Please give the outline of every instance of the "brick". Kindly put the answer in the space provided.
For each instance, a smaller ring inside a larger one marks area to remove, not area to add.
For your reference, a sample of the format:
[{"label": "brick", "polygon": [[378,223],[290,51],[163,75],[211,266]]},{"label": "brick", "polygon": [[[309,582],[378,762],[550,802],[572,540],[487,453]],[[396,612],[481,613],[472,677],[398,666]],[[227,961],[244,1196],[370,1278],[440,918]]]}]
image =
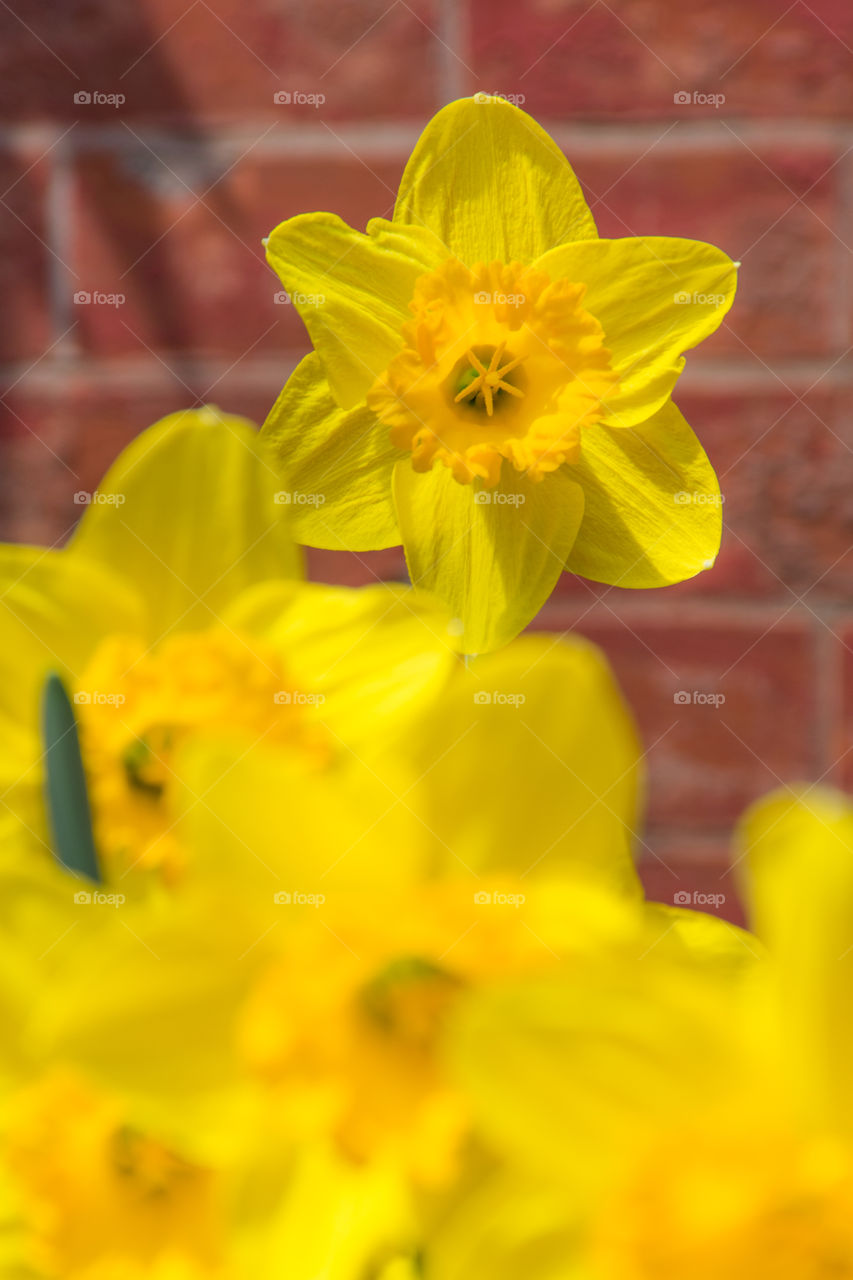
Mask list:
[{"label": "brick", "polygon": [[[76,491],[93,491],[116,456],[141,431],[169,413],[208,402],[260,424],[279,387],[277,371],[248,375],[239,367],[177,366],[172,376],[155,360],[115,370],[103,365],[45,380],[44,386],[26,379],[10,392],[0,389],[0,539],[50,545],[64,538],[82,511],[72,500]],[[289,366],[286,361],[281,378],[286,378]]]},{"label": "brick", "polygon": [[731,870],[730,840],[723,836],[712,838],[659,830],[650,832],[646,838],[639,866],[641,877],[648,899],[671,906],[678,905],[712,914],[741,926],[746,924],[746,913],[740,892],[737,877]]},{"label": "brick", "polygon": [[362,164],[342,148],[340,155],[307,161],[238,153],[172,144],[159,147],[159,160],[142,146],[120,154],[98,149],[80,155],[76,173],[74,208],[78,222],[74,262],[78,289],[126,298],[122,306],[84,304],[73,308],[82,349],[104,355],[138,354],[146,348],[252,355],[311,345],[294,307],[274,301],[283,288],[265,261],[261,241],[282,219],[311,210],[335,211],[361,230],[372,216],[389,212],[402,165],[387,162]]},{"label": "brick", "polygon": [[47,545],[63,540],[78,514],[71,501],[74,491],[82,487],[74,470],[65,457],[69,442],[69,423],[66,409],[61,400],[16,388],[4,392],[0,401],[0,540]]},{"label": "brick", "polygon": [[820,355],[837,349],[836,329],[844,309],[840,264],[850,257],[842,242],[850,238],[839,216],[839,186],[841,166],[833,167],[837,155],[829,145],[787,151],[739,141],[737,137],[721,130],[721,147],[687,154],[649,150],[638,144],[621,155],[578,158],[575,165],[602,236],[669,235],[711,242],[741,263],[736,299],[720,330],[688,355],[688,364],[731,354],[759,366],[761,360],[775,362],[785,356]]},{"label": "brick", "polygon": [[684,396],[681,401],[689,420],[695,424],[716,467],[726,499],[723,518],[728,529],[718,567],[696,581],[706,590],[721,590],[744,595],[775,595],[787,607],[803,596],[809,608],[820,609],[825,603],[847,603],[853,592],[853,439],[849,423],[849,390],[799,385],[790,391],[750,395]]},{"label": "brick", "polygon": [[50,161],[31,147],[14,152],[0,149],[0,285],[5,319],[0,342],[0,364],[37,356],[49,346],[51,339],[48,296],[49,254],[45,244],[47,233],[44,216],[44,205]]},{"label": "brick", "polygon": [[[577,631],[600,645],[609,658],[639,724],[649,757],[649,822],[691,830],[728,830],[749,803],[780,784],[817,776],[819,747],[816,719],[816,657],[809,623],[799,618],[778,619],[771,610],[766,617],[728,622],[724,609],[667,611],[659,621],[641,617],[624,606],[620,611],[599,605],[584,612],[575,605],[547,605],[537,620],[536,629]],[[694,701],[694,697],[724,696],[721,705]],[[677,694],[687,694],[687,703],[675,701]]]},{"label": "brick", "polygon": [[848,618],[838,623],[836,659],[839,671],[841,691],[835,709],[835,721],[831,727],[829,747],[830,759],[833,767],[825,780],[826,784],[840,786],[849,794],[853,789],[853,622]]},{"label": "brick", "polygon": [[[844,0],[812,0],[786,8],[773,0],[695,0],[689,5],[673,5],[670,0],[624,0],[617,6],[577,0],[533,0],[525,6],[523,23],[515,0],[474,0],[471,21],[473,66],[478,89],[525,95],[527,108],[536,114],[577,119],[651,118],[690,119],[719,115],[834,117],[853,114],[853,13]],[[694,101],[693,93],[726,95],[722,106]],[[674,100],[678,92],[690,94],[689,104]]]},{"label": "brick", "polygon": [[349,587],[369,586],[381,582],[409,582],[402,548],[390,548],[385,550],[354,554],[345,552],[308,549],[307,554],[308,575],[311,580]]},{"label": "brick", "polygon": [[[110,464],[140,431],[173,411],[193,405],[198,397],[259,423],[276,391],[271,382],[257,379],[253,387],[226,375],[208,396],[209,378],[159,379],[160,386],[140,392],[140,371],[124,386],[112,382],[109,389],[77,376],[65,381],[58,380],[50,390],[17,389],[0,396],[0,540],[50,545],[64,542],[83,510],[73,502],[76,491],[94,492]],[[315,581],[354,587],[385,581],[408,581],[402,548],[357,554],[309,549],[306,555],[308,576]]]},{"label": "brick", "polygon": [[[131,6],[117,6],[110,0],[66,0],[61,6],[29,6],[15,0],[0,18],[0,106],[6,119],[72,119],[86,124],[108,120],[178,122],[203,119],[211,122],[264,117],[290,128],[307,119],[369,119],[428,114],[436,105],[436,78],[441,47],[436,37],[436,4],[431,0],[413,0],[388,6],[387,0],[361,0],[343,5],[332,0],[278,0],[248,5],[239,0],[191,0],[179,7],[167,0],[147,0]],[[124,94],[124,103],[75,102],[76,93]],[[296,93],[326,95],[321,106],[295,102]],[[275,104],[275,92],[290,92],[290,104]]]}]

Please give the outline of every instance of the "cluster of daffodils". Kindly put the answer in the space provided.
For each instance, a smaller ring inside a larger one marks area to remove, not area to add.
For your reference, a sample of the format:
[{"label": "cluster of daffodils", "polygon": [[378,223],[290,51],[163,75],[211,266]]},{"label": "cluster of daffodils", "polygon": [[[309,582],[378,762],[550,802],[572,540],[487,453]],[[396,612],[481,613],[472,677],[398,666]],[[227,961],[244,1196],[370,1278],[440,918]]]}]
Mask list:
[{"label": "cluster of daffodils", "polygon": [[[532,120],[500,99],[453,103],[430,124],[406,168],[393,221],[374,220],[362,236],[328,214],[295,217],[269,236],[268,255],[302,311],[315,349],[290,378],[263,431],[211,408],[174,414],[143,433],[115,462],[67,548],[0,548],[0,1276],[9,1280],[479,1280],[853,1280],[853,808],[829,792],[780,793],[746,816],[736,846],[755,934],[704,914],[645,902],[633,863],[642,823],[643,749],[603,655],[580,638],[521,632],[565,570],[629,586],[660,586],[710,566],[720,543],[718,489],[709,461],[669,398],[687,348],[715,328],[733,296],[735,266],[712,246],[667,239],[601,241],[566,160]],[[412,584],[345,590],[305,582],[299,544],[361,550],[404,543]]]}]

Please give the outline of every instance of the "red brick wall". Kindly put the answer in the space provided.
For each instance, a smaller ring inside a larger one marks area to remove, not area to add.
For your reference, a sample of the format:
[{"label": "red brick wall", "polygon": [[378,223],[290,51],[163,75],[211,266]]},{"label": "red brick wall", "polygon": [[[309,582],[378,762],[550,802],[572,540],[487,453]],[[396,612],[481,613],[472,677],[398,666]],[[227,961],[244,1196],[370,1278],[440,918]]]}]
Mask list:
[{"label": "red brick wall", "polygon": [[[260,419],[307,343],[296,314],[273,301],[279,286],[263,262],[259,238],[285,216],[313,208],[333,209],[357,225],[388,211],[408,149],[430,114],[446,100],[477,89],[514,94],[553,131],[574,162],[604,235],[659,233],[708,238],[743,262],[740,298],[722,332],[691,357],[679,399],[719,470],[726,497],[724,546],[716,570],[680,588],[638,594],[567,580],[540,619],[542,626],[578,628],[605,646],[635,707],[648,745],[651,788],[645,863],[651,892],[726,892],[726,912],[737,911],[725,871],[730,824],[752,798],[779,783],[804,778],[853,783],[850,730],[853,713],[853,505],[850,242],[853,231],[853,6],[842,0],[540,0],[194,0],[144,0],[132,6],[92,0],[37,5],[11,0],[0,8],[0,281],[3,307],[1,535],[17,540],[62,541],[75,520],[74,491],[94,488],[105,466],[133,434],[166,411],[204,399]],[[315,554],[316,576],[356,582],[401,572],[396,553],[353,558]],[[725,694],[720,707],[673,702],[679,690]],[[121,306],[74,304],[76,291],[125,295]],[[275,104],[280,91],[325,95],[323,105]],[[119,105],[74,101],[79,93],[124,95]],[[724,102],[694,102],[696,95],[724,95]]]}]

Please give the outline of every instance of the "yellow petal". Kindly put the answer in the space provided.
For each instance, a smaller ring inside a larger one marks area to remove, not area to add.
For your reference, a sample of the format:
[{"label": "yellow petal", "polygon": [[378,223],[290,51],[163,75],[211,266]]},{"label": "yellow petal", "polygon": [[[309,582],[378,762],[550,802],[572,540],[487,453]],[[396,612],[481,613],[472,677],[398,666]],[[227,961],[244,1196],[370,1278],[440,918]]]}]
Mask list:
[{"label": "yellow petal", "polygon": [[260,1236],[256,1266],[246,1270],[247,1275],[284,1275],[293,1280],[359,1280],[371,1274],[384,1280],[415,1280],[416,1270],[392,1264],[386,1268],[376,1259],[385,1259],[394,1247],[408,1242],[414,1229],[404,1187],[391,1170],[378,1163],[360,1168],[319,1144],[305,1151],[294,1163],[286,1192],[269,1233]]},{"label": "yellow petal", "polygon": [[383,585],[355,590],[315,584],[265,584],[242,596],[225,616],[228,624],[241,631],[260,636],[281,651],[296,689],[323,698],[317,709],[321,719],[360,756],[369,757],[407,731],[407,723],[423,704],[430,706],[459,662],[448,632],[447,612],[426,594],[401,586]]},{"label": "yellow petal", "polygon": [[605,344],[612,356],[612,364],[619,380],[619,391],[606,402],[608,426],[631,427],[646,419],[666,402],[685,363],[681,355],[717,329],[733,301],[736,285],[736,266],[721,250],[701,242],[665,237],[647,237],[610,240],[594,240],[562,246],[543,255],[535,265],[556,279],[563,278],[588,285],[583,305],[603,326]]},{"label": "yellow petal", "polygon": [[304,322],[315,349],[321,357],[333,396],[344,409],[359,405],[377,375],[383,371],[402,345],[400,329],[410,316],[408,309],[417,277],[435,268],[446,255],[432,234],[419,227],[395,226],[379,217],[369,222],[366,235],[352,229],[338,216],[328,213],[312,213],[291,218],[272,231],[267,242],[267,259],[280,278]]},{"label": "yellow petal", "polygon": [[401,544],[392,498],[391,485],[394,462],[400,458],[400,450],[391,444],[387,428],[363,405],[350,410],[341,410],[332,396],[319,356],[312,352],[296,368],[266,420],[261,434],[286,478],[282,481],[291,498],[290,509],[293,532],[301,543],[320,548],[365,551]]},{"label": "yellow petal", "polygon": [[40,702],[45,679],[51,671],[58,672],[72,688],[83,674],[90,654],[103,634],[117,630],[136,631],[144,624],[144,610],[130,582],[110,572],[109,568],[63,551],[8,545],[0,547],[0,721],[4,743],[3,754],[10,772],[17,758],[20,774],[36,755]]},{"label": "yellow petal", "polygon": [[621,949],[611,943],[610,954],[579,955],[556,976],[512,983],[473,994],[455,1020],[453,1052],[458,1071],[473,1098],[480,1128],[497,1147],[530,1168],[550,1171],[566,1184],[589,1183],[638,1144],[654,1139],[678,1115],[689,1114],[700,1102],[710,1108],[715,1095],[727,1086],[738,1051],[729,1034],[738,983],[675,962],[666,935],[653,948],[628,935]]},{"label": "yellow petal", "polygon": [[416,473],[408,460],[396,464],[394,475],[395,503],[412,584],[432,593],[447,606],[457,624],[459,649],[470,654],[487,652],[508,642],[532,620],[552,591],[572,547],[583,513],[583,491],[564,467],[537,483],[504,465],[501,482],[495,490],[476,492],[472,485],[458,483],[447,468],[439,465],[426,473]]},{"label": "yellow petal", "polygon": [[88,507],[71,544],[70,554],[95,559],[134,583],[149,605],[149,636],[158,640],[172,628],[191,629],[213,625],[232,596],[256,582],[301,574],[301,559],[286,523],[288,508],[276,499],[283,485],[258,442],[258,433],[249,422],[207,408],[171,415],[142,434],[121,455],[100,486],[101,501]]},{"label": "yellow petal", "polygon": [[527,264],[563,242],[596,237],[595,223],[570,165],[552,139],[529,115],[502,99],[480,94],[451,103],[435,116],[421,136],[409,160],[402,178],[393,220],[430,228],[455,256],[469,266],[481,261],[521,262]]},{"label": "yellow petal", "polygon": [[633,428],[591,427],[584,432],[581,456],[571,473],[584,490],[584,517],[567,562],[568,570],[592,580],[625,587],[657,587],[686,579],[712,567],[720,546],[722,523],[722,501],[716,476],[700,443],[675,405],[670,400],[651,418]]},{"label": "yellow petal", "polygon": [[766,944],[777,976],[779,1052],[795,1077],[805,1107],[833,1125],[853,1131],[853,1101],[849,1092],[853,1066],[853,808],[846,797],[826,789],[777,791],[750,809],[740,826],[740,842],[749,857],[737,865],[745,872],[745,887],[755,931]]},{"label": "yellow petal", "polygon": [[86,1072],[143,1102],[151,1117],[185,1131],[195,1147],[215,1146],[231,1123],[238,1087],[234,1051],[235,1023],[256,963],[263,955],[257,932],[244,927],[244,911],[226,898],[200,912],[193,900],[134,903],[131,893],[117,905],[74,904],[71,898],[80,885],[69,877],[67,934],[58,950],[49,999],[43,1000],[34,1034],[37,1053],[51,1059],[70,1060]]},{"label": "yellow petal", "polygon": [[490,1280],[518,1280],[522,1275],[532,1280],[596,1280],[577,1258],[579,1233],[586,1205],[568,1197],[563,1183],[534,1176],[528,1167],[508,1164],[499,1165],[459,1190],[431,1234],[427,1251],[430,1273],[448,1280],[470,1280],[475,1276],[488,1276]]},{"label": "yellow petal", "polygon": [[421,780],[409,799],[423,809],[427,825],[442,840],[447,871],[517,872],[529,883],[544,875],[569,872],[591,876],[622,893],[639,893],[632,855],[639,828],[643,754],[633,721],[603,654],[583,639],[526,634],[498,653],[486,655],[459,671],[440,699],[422,717],[412,743]]},{"label": "yellow petal", "polygon": [[329,900],[342,889],[374,885],[383,890],[412,881],[427,868],[429,832],[418,822],[410,805],[402,802],[414,780],[404,763],[383,760],[380,766],[349,748],[346,740],[329,732],[334,755],[321,767],[301,757],[297,750],[274,749],[261,742],[247,749],[243,740],[198,741],[181,752],[174,770],[183,787],[174,804],[185,814],[178,829],[185,844],[196,852],[188,874],[193,880],[240,887],[241,901],[258,919],[255,938],[287,921],[274,895],[302,893]]},{"label": "yellow petal", "polygon": [[758,938],[747,930],[734,925],[723,918],[712,915],[700,909],[680,908],[659,903],[647,903],[645,907],[646,920],[650,928],[659,927],[662,935],[666,934],[672,944],[683,944],[685,953],[698,960],[707,959],[710,965],[722,971],[725,967],[736,970],[747,967],[764,956],[764,950]]}]

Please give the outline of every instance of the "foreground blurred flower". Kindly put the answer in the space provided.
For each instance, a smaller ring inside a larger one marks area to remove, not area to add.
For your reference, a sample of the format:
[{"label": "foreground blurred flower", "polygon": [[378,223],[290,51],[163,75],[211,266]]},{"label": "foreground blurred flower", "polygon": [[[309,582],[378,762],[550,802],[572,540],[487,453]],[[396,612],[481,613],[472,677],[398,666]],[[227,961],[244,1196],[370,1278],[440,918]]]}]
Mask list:
[{"label": "foreground blurred flower", "polygon": [[280,225],[268,238],[267,253],[305,322],[316,350],[296,370],[264,427],[295,487],[314,499],[296,510],[297,534],[310,545],[361,550],[403,543],[412,580],[443,598],[463,626],[461,645],[469,653],[487,651],[511,639],[538,612],[564,569],[621,586],[658,586],[692,576],[713,563],[720,541],[720,493],[707,457],[670,399],[686,350],[715,330],[733,299],[736,272],[726,255],[708,244],[660,237],[601,240],[566,158],[532,119],[505,101],[478,95],[442,109],[422,135],[404,173],[392,222],[374,218],[363,236],[329,213],[302,214]]},{"label": "foreground blurred flower", "polygon": [[[650,950],[670,961],[714,954],[699,917],[642,905],[566,875],[523,881],[509,874],[471,879],[448,875],[387,888],[383,857],[376,858],[372,882],[319,895],[271,893],[269,880],[290,883],[301,856],[279,839],[277,862],[267,869],[211,818],[193,831],[214,839],[192,859],[212,872],[150,905],[131,901],[116,908],[72,901],[72,879],[58,867],[33,868],[29,888],[3,900],[0,1004],[16,1009],[0,1052],[4,1105],[0,1112],[0,1184],[4,1188],[5,1249],[11,1276],[32,1267],[43,1280],[146,1275],[168,1278],[367,1280],[394,1251],[430,1258],[432,1205],[451,1209],[493,1161],[477,1138],[477,1117],[490,1098],[473,1093],[448,1050],[473,1011],[475,1035],[481,996],[521,980],[537,1002],[540,982],[588,970],[593,956],[635,965]],[[247,811],[260,802],[272,824],[276,809],[259,787],[244,792]],[[549,1081],[550,1051],[543,1043],[538,1067]],[[251,833],[245,820],[235,838]]]},{"label": "foreground blurred flower", "polygon": [[[341,670],[305,743],[277,733],[249,733],[225,663],[189,674],[180,632],[137,661],[145,676],[119,709],[131,719],[150,699],[186,730],[165,777],[154,775],[156,760],[132,758],[150,791],[162,779],[182,874],[174,892],[142,894],[106,859],[107,884],[90,884],[38,854],[25,827],[15,829],[16,854],[0,851],[0,1006],[7,1035],[0,1052],[0,1185],[7,1189],[15,1266],[25,1259],[46,1280],[154,1276],[161,1280],[244,1280],[248,1276],[361,1280],[378,1275],[396,1250],[404,1255],[388,1275],[403,1274],[424,1236],[416,1206],[421,1197],[447,1194],[467,1169],[472,1105],[445,1062],[445,1027],[466,994],[507,978],[554,971],[590,947],[672,945],[672,924],[642,903],[631,858],[640,753],[633,726],[603,657],[587,643],[534,635],[466,667],[433,638],[431,607],[392,589],[351,593],[262,581],[225,613],[258,650],[301,657],[304,643],[317,670]],[[332,728],[370,757],[353,769],[329,764],[315,734]],[[110,760],[114,707],[101,725],[84,721],[84,757],[93,732]],[[255,677],[240,665],[238,683],[252,706]],[[188,715],[200,698],[215,709],[206,719]],[[93,773],[96,818],[100,773]]]},{"label": "foreground blurred flower", "polygon": [[[243,750],[259,739],[281,747],[296,774],[332,765],[343,755],[351,765],[341,786],[357,809],[358,796],[377,791],[370,766],[393,745],[394,724],[404,731],[403,711],[440,685],[455,660],[444,636],[446,624],[440,609],[414,593],[391,587],[359,593],[281,581],[299,575],[301,564],[285,519],[288,507],[277,500],[279,482],[257,447],[257,432],[249,423],[208,410],[174,415],[141,435],[112,467],[67,549],[0,547],[0,720],[4,729],[0,765],[6,806],[38,837],[45,838],[41,799],[44,751],[39,735],[39,704],[46,686],[48,719],[62,690],[46,678],[56,672],[73,698],[102,872],[117,879],[131,869],[156,870],[173,881],[183,870],[172,801],[179,753],[196,734],[225,735]],[[66,746],[75,732],[71,713],[55,732]],[[52,839],[62,841],[64,820],[61,814]]]},{"label": "foreground blurred flower", "polygon": [[503,1154],[503,1167],[457,1204],[435,1241],[424,1275],[459,1280],[477,1267],[501,1280],[523,1273],[542,1280],[576,1275],[588,1280],[780,1280],[816,1280],[853,1275],[853,809],[841,796],[813,790],[799,796],[781,792],[754,808],[743,825],[749,899],[766,958],[741,973],[721,965],[700,974],[656,950],[632,966],[598,958],[550,980],[483,993],[472,1001],[457,1029],[456,1060],[478,1107],[478,1121],[488,1148]]}]

